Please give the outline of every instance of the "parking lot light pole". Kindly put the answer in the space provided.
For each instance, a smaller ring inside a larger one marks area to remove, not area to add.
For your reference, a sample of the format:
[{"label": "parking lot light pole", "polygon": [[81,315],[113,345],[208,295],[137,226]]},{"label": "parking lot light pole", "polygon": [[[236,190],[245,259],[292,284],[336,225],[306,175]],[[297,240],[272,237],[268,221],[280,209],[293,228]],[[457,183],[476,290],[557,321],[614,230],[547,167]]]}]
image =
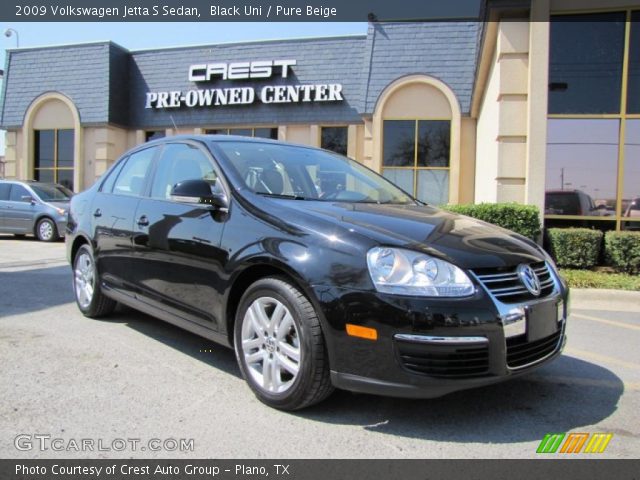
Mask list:
[{"label": "parking lot light pole", "polygon": [[19,36],[18,31],[12,28],[7,28],[4,33],[4,35],[8,38],[9,38],[14,34],[15,34],[16,40],[16,48],[18,48],[20,47],[19,42]]}]

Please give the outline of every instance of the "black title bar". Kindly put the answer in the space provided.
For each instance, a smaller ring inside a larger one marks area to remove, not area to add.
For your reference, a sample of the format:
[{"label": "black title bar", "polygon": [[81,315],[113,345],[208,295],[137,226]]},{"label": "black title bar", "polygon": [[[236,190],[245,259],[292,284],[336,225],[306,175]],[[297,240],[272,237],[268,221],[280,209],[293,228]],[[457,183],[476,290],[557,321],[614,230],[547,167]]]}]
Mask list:
[{"label": "black title bar", "polygon": [[221,22],[225,21],[246,22],[269,22],[370,21],[381,20],[385,21],[459,19],[479,19],[482,0],[347,0],[145,0],[141,1],[119,0],[4,0],[0,5],[0,20],[7,22],[128,22]]},{"label": "black title bar", "polygon": [[5,480],[173,480],[340,480],[434,480],[455,479],[484,480],[542,479],[583,480],[600,479],[635,480],[640,469],[640,460],[551,459],[539,460],[285,460],[281,459],[265,460],[68,460],[0,460],[0,479]]}]

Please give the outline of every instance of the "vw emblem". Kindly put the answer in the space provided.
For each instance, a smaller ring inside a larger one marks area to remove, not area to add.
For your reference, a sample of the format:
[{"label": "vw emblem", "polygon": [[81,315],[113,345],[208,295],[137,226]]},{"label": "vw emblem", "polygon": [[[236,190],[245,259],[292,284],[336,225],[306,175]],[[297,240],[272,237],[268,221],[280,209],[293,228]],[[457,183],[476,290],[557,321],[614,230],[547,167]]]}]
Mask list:
[{"label": "vw emblem", "polygon": [[517,267],[517,273],[521,281],[525,287],[530,293],[536,297],[540,295],[541,291],[541,286],[540,281],[536,273],[530,266],[525,264],[522,264]]}]

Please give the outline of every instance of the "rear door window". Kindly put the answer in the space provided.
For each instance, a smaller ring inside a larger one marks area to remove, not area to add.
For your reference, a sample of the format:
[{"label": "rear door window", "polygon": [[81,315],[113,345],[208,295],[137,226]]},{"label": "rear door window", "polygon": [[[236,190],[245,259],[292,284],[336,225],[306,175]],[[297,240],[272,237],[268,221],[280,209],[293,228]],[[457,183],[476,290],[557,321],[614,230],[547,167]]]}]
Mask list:
[{"label": "rear door window", "polygon": [[210,185],[213,193],[222,193],[220,179],[211,161],[204,152],[195,146],[188,144],[176,144],[167,144],[160,157],[151,189],[151,198],[170,200],[171,189],[178,183],[188,180],[206,180]]},{"label": "rear door window", "polygon": [[144,193],[147,177],[152,160],[157,150],[157,147],[152,147],[132,154],[127,160],[120,172],[114,184],[112,192],[119,195],[136,196],[140,196]]}]

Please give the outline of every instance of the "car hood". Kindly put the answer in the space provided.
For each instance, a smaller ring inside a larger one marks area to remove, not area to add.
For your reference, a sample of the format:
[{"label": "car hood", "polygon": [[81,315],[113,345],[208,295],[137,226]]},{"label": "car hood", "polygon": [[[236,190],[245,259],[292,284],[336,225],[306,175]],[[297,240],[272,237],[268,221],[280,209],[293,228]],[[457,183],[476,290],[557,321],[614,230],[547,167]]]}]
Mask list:
[{"label": "car hood", "polygon": [[68,211],[70,205],[69,201],[49,201],[47,202],[43,202],[49,205],[58,208],[65,209],[63,210]]},{"label": "car hood", "polygon": [[447,212],[430,206],[357,203],[339,203],[316,201],[276,200],[269,199],[291,213],[280,211],[278,215],[301,228],[310,228],[318,231],[337,231],[330,226],[337,225],[343,241],[359,242],[364,237],[379,245],[392,246],[424,251],[469,269],[502,267],[545,260],[534,243],[515,233],[472,218]]}]

